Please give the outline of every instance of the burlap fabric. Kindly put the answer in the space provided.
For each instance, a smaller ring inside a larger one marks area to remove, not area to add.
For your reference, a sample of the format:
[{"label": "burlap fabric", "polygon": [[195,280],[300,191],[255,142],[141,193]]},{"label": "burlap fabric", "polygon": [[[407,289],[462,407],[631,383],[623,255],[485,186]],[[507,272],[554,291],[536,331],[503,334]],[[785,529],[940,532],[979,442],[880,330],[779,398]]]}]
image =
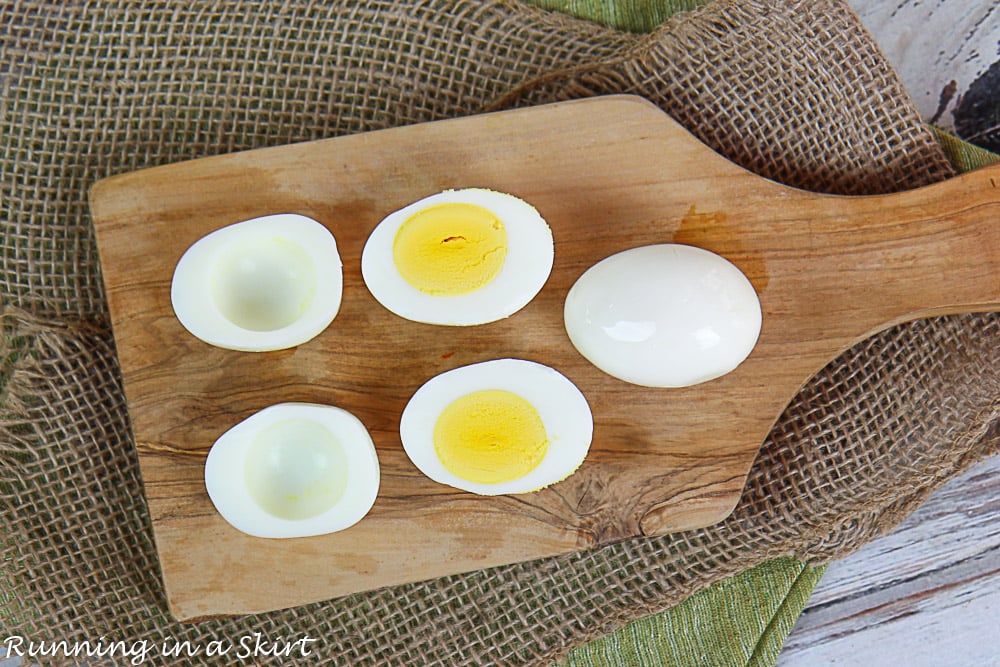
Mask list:
[{"label": "burlap fabric", "polygon": [[[269,637],[319,637],[310,659],[277,658],[273,664],[314,664],[321,655],[332,664],[469,665],[541,663],[632,618],[667,607],[703,586],[780,554],[821,560],[843,555],[899,521],[935,486],[997,448],[1000,384],[1000,317],[989,315],[948,317],[897,327],[866,341],[825,368],[794,399],[761,450],[737,511],[719,526],[657,538],[633,540],[588,552],[367,593],[275,613],[181,625],[168,618],[125,408],[86,204],[86,189],[100,177],[157,164],[580,95],[628,91],[648,96],[719,152],[760,173],[799,187],[842,193],[884,192],[923,185],[953,173],[930,134],[922,127],[889,67],[844,3],[836,0],[718,2],[674,19],[649,36],[625,33],[506,1],[312,3],[292,0],[281,3],[20,3],[0,9],[0,128],[3,238],[3,436],[0,442],[0,633],[37,640],[189,640],[196,646],[257,632]],[[146,664],[221,664],[203,655],[184,660],[151,653]]]}]

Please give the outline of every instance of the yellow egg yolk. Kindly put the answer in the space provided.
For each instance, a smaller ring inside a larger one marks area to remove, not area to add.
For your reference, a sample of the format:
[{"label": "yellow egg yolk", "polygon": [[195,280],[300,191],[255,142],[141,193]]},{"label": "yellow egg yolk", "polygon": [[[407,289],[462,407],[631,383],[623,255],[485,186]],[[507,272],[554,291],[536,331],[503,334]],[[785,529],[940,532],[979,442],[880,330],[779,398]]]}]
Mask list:
[{"label": "yellow egg yolk", "polygon": [[398,271],[407,282],[419,290],[433,295],[448,296],[471,292],[484,286],[498,274],[506,256],[507,244],[506,231],[501,221],[489,210],[480,206],[464,203],[446,203],[429,207],[416,213],[406,220],[397,232],[393,244],[393,258]]},{"label": "yellow egg yolk", "polygon": [[501,390],[484,390],[471,393],[456,399],[443,410],[435,425],[433,437],[436,452],[445,468],[453,474],[472,483],[491,484],[510,481],[522,477],[539,465],[548,449],[548,438],[540,416],[532,404],[514,393]]}]

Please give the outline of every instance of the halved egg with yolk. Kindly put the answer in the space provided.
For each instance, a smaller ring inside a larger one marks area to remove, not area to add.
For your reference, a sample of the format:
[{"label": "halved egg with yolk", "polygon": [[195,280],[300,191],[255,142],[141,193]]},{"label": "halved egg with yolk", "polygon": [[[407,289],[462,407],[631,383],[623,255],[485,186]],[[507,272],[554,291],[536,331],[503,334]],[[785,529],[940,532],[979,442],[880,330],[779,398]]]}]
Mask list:
[{"label": "halved egg with yolk", "polygon": [[369,290],[377,301],[393,313],[408,320],[431,324],[465,326],[483,324],[508,317],[528,304],[542,288],[552,270],[554,246],[550,227],[534,207],[514,196],[485,189],[470,188],[443,192],[425,198],[390,214],[377,225],[367,240],[362,255],[362,275]]},{"label": "halved egg with yolk", "polygon": [[404,449],[415,466],[433,480],[460,489],[483,495],[514,494],[534,491],[563,480],[577,470],[588,453],[593,433],[592,413],[584,395],[568,378],[551,367],[522,359],[497,359],[454,369],[435,376],[416,391],[404,409],[400,424],[400,435]]}]

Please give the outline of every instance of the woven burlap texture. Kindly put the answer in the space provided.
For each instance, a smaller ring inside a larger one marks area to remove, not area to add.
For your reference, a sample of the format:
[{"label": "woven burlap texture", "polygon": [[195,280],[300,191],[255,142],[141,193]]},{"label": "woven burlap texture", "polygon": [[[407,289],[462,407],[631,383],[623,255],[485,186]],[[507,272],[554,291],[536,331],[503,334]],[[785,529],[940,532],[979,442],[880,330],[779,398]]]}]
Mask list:
[{"label": "woven burlap texture", "polygon": [[[541,663],[632,618],[664,608],[714,581],[781,554],[824,560],[849,552],[902,519],[930,490],[996,448],[1000,371],[1000,318],[989,314],[942,318],[896,327],[866,341],[825,368],[799,393],[766,440],[735,513],[720,525],[659,538],[633,540],[582,553],[402,586],[274,613],[180,625],[168,617],[124,402],[86,202],[86,188],[107,175],[213,154],[307,140],[581,95],[630,91],[652,99],[713,148],[756,172],[799,187],[851,194],[893,191],[927,184],[953,173],[876,48],[843,1],[827,0],[719,2],[672,20],[652,35],[627,34],[510,2],[314,3],[295,0],[282,3],[21,3],[0,10],[0,119],[4,301],[3,435],[0,445],[0,630],[35,640],[186,639],[197,645],[256,632],[273,637],[319,637],[313,656],[344,665],[501,665]],[[147,664],[220,664],[206,657],[166,658],[153,653]]]}]

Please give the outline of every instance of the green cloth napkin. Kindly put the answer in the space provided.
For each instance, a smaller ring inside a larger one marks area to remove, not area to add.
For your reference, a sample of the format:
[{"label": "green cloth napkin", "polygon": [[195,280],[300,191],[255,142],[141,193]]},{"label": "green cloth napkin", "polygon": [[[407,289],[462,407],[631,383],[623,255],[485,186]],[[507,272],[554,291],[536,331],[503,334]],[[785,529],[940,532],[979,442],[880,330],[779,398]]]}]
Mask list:
[{"label": "green cloth napkin", "polygon": [[636,32],[646,32],[651,31],[676,13],[692,10],[706,4],[710,0],[526,0],[530,4],[586,19],[621,30]]},{"label": "green cloth napkin", "polygon": [[573,650],[564,663],[567,667],[632,667],[661,666],[762,667],[774,665],[781,648],[825,569],[825,565],[811,566],[793,558],[780,558],[765,563],[713,585],[665,612],[630,623],[618,631]]},{"label": "green cloth napkin", "polygon": [[[633,622],[612,633],[573,650],[561,664],[567,667],[689,667],[702,665],[714,667],[772,667],[827,565],[811,565],[791,557],[772,560],[704,589],[667,611]],[[707,0],[528,0],[531,4],[633,32],[650,31],[678,12],[691,10],[706,4]],[[952,163],[963,172],[1000,161],[1000,157],[932,127]]]}]

